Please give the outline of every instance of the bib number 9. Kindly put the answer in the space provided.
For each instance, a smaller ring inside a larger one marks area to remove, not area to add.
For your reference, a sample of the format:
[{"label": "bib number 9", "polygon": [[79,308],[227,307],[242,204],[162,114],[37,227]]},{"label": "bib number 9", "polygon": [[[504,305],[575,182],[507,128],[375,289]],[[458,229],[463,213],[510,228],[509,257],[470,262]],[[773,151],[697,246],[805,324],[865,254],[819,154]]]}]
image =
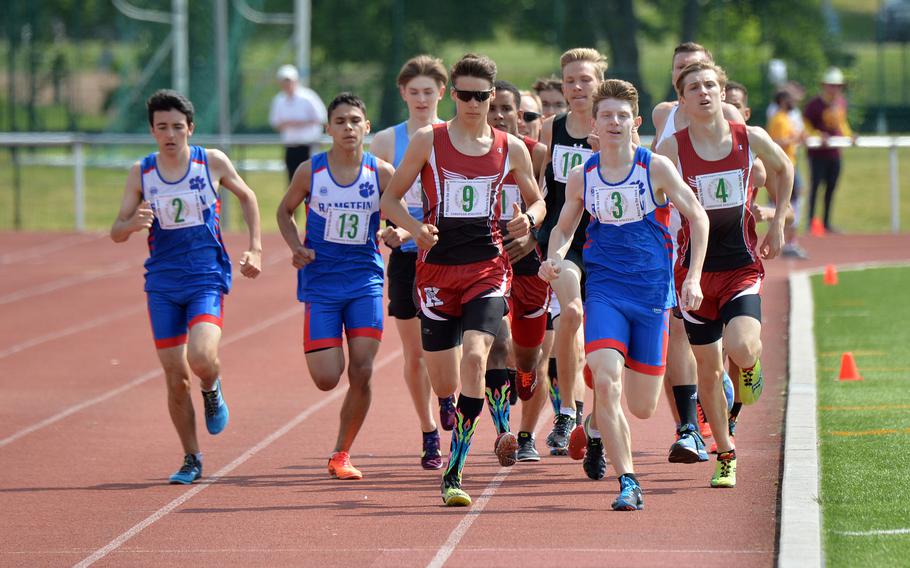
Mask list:
[{"label": "bib number 9", "polygon": [[474,218],[489,217],[491,212],[491,185],[489,180],[477,179],[473,180],[445,180],[444,216],[451,218]]}]

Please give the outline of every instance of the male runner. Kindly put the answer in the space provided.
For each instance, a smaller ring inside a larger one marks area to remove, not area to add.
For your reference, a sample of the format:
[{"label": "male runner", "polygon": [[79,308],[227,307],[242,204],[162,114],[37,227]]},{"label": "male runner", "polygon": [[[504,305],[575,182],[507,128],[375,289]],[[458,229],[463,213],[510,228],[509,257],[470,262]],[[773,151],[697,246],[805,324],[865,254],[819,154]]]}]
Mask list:
[{"label": "male runner", "polygon": [[521,99],[519,107],[519,112],[518,133],[522,136],[526,136],[534,140],[539,140],[540,132],[542,125],[542,108],[540,98],[535,93],[528,91],[520,91]]},{"label": "male runner", "polygon": [[563,90],[562,80],[554,76],[537,79],[533,84],[531,88],[538,96],[541,100],[541,108],[543,119],[566,112],[568,105]]},{"label": "male runner", "polygon": [[[378,249],[379,199],[393,172],[393,167],[363,150],[363,141],[370,128],[363,100],[349,93],[341,93],[329,103],[327,132],[333,139],[332,148],[301,164],[276,212],[279,228],[293,255],[292,263],[298,270],[297,300],[306,303],[303,344],[308,370],[316,386],[323,391],[333,390],[338,384],[346,365],[342,344],[342,329],[348,337],[347,371],[349,386],[341,408],[339,430],[334,449],[328,463],[328,474],[339,479],[362,479],[362,473],[351,464],[349,451],[370,407],[372,366],[382,335],[383,262]],[[306,227],[303,243],[293,214],[303,202],[307,206]]]},{"label": "male runner", "polygon": [[[512,172],[528,211],[517,213],[507,226],[512,237],[521,237],[545,215],[545,207],[532,175],[531,160],[524,143],[486,124],[490,98],[494,95],[495,63],[485,56],[467,54],[454,65],[450,74],[457,116],[449,122],[421,128],[414,135],[381,203],[387,217],[412,235],[421,250],[418,257],[416,283],[420,305],[422,340],[429,377],[437,396],[450,396],[460,387],[449,459],[442,481],[442,497],[447,506],[470,506],[471,498],[461,487],[463,467],[484,399],[484,372],[490,347],[506,310],[510,269],[503,253],[498,221],[503,179]],[[422,223],[410,216],[400,201],[420,173],[425,214]],[[515,438],[507,432],[497,439],[497,453],[514,452]]]},{"label": "male runner", "polygon": [[[566,199],[557,225],[551,232],[547,261],[540,267],[541,278],[555,282],[573,268],[564,257],[585,208],[592,218],[583,255],[586,272],[585,349],[596,395],[594,416],[598,431],[587,421],[588,451],[585,457],[587,471],[593,454],[606,452],[619,477],[620,493],[612,505],[613,510],[637,510],[643,507],[642,491],[633,469],[630,431],[620,403],[624,389],[629,410],[638,418],[650,418],[657,406],[665,365],[669,310],[677,303],[673,288],[669,225],[669,198],[688,221],[691,232],[691,267],[679,290],[680,309],[695,310],[701,305],[700,270],[707,243],[708,218],[669,160],[633,143],[633,129],[639,127],[638,94],[633,84],[618,80],[605,80],[594,93],[593,104],[595,115],[594,129],[601,149],[582,165],[571,169],[566,187]],[[598,475],[602,476],[606,464],[600,461]]]},{"label": "male runner", "polygon": [[[736,453],[729,436],[727,408],[721,383],[724,352],[738,368],[739,396],[744,405],[754,403],[763,391],[763,379],[759,357],[761,353],[761,302],[759,294],[764,273],[760,258],[774,258],[780,251],[788,206],[777,207],[766,236],[756,252],[757,239],[750,207],[756,192],[750,178],[754,156],[760,158],[768,171],[769,191],[779,197],[779,203],[788,204],[792,186],[793,168],[785,153],[762,129],[725,120],[722,104],[726,77],[722,69],[709,62],[701,61],[689,65],[680,72],[676,82],[680,103],[689,121],[689,126],[661,143],[658,152],[671,158],[708,213],[711,225],[701,284],[705,299],[700,308],[684,315],[686,332],[696,360],[700,399],[717,443],[718,459],[711,487],[734,487],[736,482]],[[690,228],[684,221],[675,276],[678,290],[691,267]]]},{"label": "male runner", "polygon": [[[423,441],[421,464],[424,469],[439,469],[443,465],[439,435],[433,415],[432,393],[420,343],[420,328],[414,296],[414,284],[417,255],[417,246],[405,230],[389,225],[382,233],[383,240],[391,249],[387,273],[389,293],[388,313],[395,321],[401,340],[404,359],[404,377],[419,419]],[[418,55],[403,64],[397,79],[400,93],[408,108],[408,120],[378,133],[374,136],[370,149],[375,156],[398,167],[411,137],[419,128],[440,122],[437,113],[438,104],[444,94],[448,79],[447,71],[441,61],[428,55]],[[418,179],[405,195],[405,203],[411,215],[418,219],[422,218],[423,210],[420,184]],[[440,399],[440,422],[444,430],[451,430],[455,420],[454,398]]]},{"label": "male runner", "polygon": [[188,145],[194,129],[194,106],[182,95],[172,90],[158,90],[146,102],[150,131],[159,149],[133,165],[128,176],[119,212],[109,234],[114,242],[126,242],[132,233],[148,229],[149,258],[145,263],[145,284],[150,319],[158,357],[164,370],[168,394],[168,409],[185,454],[183,466],[169,478],[171,484],[189,484],[202,476],[202,456],[196,434],[194,409],[190,395],[191,373],[200,378],[207,427],[210,434],[219,434],[228,424],[229,410],[222,396],[218,352],[223,320],[223,297],[231,289],[231,264],[221,237],[220,226],[221,186],[237,195],[249,233],[249,246],[240,259],[240,273],[254,279],[261,270],[260,218],[256,197],[222,151]]},{"label": "male runner", "polygon": [[[560,59],[563,78],[563,92],[569,104],[569,111],[545,120],[540,141],[549,148],[544,174],[540,177],[548,213],[542,224],[538,239],[543,249],[548,246],[550,232],[557,222],[565,199],[565,185],[569,171],[587,160],[593,153],[588,139],[592,129],[592,95],[603,79],[607,66],[606,58],[593,48],[574,48],[563,53]],[[570,433],[581,419],[583,409],[584,385],[580,379],[583,360],[581,329],[583,310],[581,291],[583,277],[582,254],[589,217],[588,212],[583,212],[581,222],[575,232],[571,246],[565,258],[570,264],[566,265],[563,276],[551,284],[558,301],[559,313],[554,315],[555,334],[554,351],[556,355],[561,404],[546,442],[553,454],[568,454]]]}]

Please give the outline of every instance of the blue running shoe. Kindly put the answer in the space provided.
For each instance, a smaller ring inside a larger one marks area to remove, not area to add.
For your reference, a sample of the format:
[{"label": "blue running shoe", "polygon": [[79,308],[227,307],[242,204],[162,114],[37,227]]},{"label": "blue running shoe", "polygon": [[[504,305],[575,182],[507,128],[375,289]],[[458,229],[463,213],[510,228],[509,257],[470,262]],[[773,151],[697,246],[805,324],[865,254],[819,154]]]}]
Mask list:
[{"label": "blue running shoe", "polygon": [[723,371],[723,387],[725,398],[727,403],[728,413],[732,410],[735,395],[734,390],[734,386],[732,380],[726,371]]},{"label": "blue running shoe", "polygon": [[705,448],[705,443],[696,426],[689,424],[685,424],[680,426],[677,432],[679,437],[675,443],[671,446],[668,458],[668,461],[672,463],[688,463],[688,464],[708,461],[708,455]]},{"label": "blue running shoe", "polygon": [[204,405],[206,426],[209,433],[213,435],[219,434],[227,426],[229,419],[229,410],[222,395],[220,379],[217,379],[214,386],[214,390],[209,392],[202,391]]},{"label": "blue running shoe", "polygon": [[615,511],[631,511],[643,509],[643,495],[640,486],[636,480],[626,475],[622,475],[620,479],[621,493],[612,503],[612,509]]},{"label": "blue running shoe", "polygon": [[202,462],[192,454],[186,454],[182,467],[176,472],[169,477],[169,484],[182,484],[187,485],[200,478],[202,473]]}]

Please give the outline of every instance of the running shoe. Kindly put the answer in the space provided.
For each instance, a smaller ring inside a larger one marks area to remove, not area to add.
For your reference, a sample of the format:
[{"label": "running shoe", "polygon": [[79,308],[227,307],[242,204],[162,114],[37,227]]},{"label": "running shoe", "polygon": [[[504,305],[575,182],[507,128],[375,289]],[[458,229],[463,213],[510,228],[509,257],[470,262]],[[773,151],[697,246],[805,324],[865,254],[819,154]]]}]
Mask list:
[{"label": "running shoe", "polygon": [[439,408],[440,424],[441,428],[446,431],[450,431],[454,428],[456,421],[455,395],[440,400]]},{"label": "running shoe", "polygon": [[515,436],[510,432],[503,432],[497,436],[494,446],[494,452],[498,459],[501,466],[506,467],[510,467],[516,463],[517,459],[517,453],[519,445]]},{"label": "running shoe", "polygon": [[580,460],[584,459],[586,452],[586,448],[588,440],[587,432],[592,415],[590,414],[584,419],[583,424],[578,424],[572,431],[569,439],[567,452],[570,458],[574,460]]},{"label": "running shoe", "polygon": [[641,488],[637,481],[627,475],[622,475],[619,480],[621,489],[619,496],[612,502],[612,509],[615,511],[631,511],[643,509],[643,496]]},{"label": "running shoe", "polygon": [[703,439],[711,438],[713,435],[710,424],[707,419],[705,415],[700,401],[697,401],[697,417],[700,433]]},{"label": "running shoe", "polygon": [[575,426],[576,421],[574,417],[566,414],[557,414],[554,420],[554,426],[547,438],[546,443],[550,450],[551,455],[566,455],[568,450],[568,444],[570,435]]},{"label": "running shoe", "polygon": [[742,403],[746,405],[752,404],[758,401],[763,391],[763,374],[760,360],[757,359],[752,369],[747,370],[741,369],[739,375],[739,392]]},{"label": "running shoe", "polygon": [[448,485],[443,481],[441,489],[442,494],[442,498],[446,506],[464,507],[472,504],[471,498],[465,491],[461,489],[460,484]]},{"label": "running shoe", "polygon": [[216,379],[213,390],[209,392],[202,390],[206,426],[209,433],[213,435],[219,434],[227,426],[229,419],[229,410],[222,395],[220,379]]},{"label": "running shoe", "polygon": [[728,413],[732,410],[735,396],[734,387],[732,380],[726,371],[724,369],[722,379],[723,383],[723,387],[725,398],[727,405]]},{"label": "running shoe", "polygon": [[350,457],[348,452],[340,451],[333,454],[328,463],[328,473],[333,477],[342,480],[358,480],[363,478],[362,473],[351,464]]},{"label": "running shoe", "polygon": [[202,463],[195,455],[186,453],[183,464],[179,470],[170,476],[169,481],[170,484],[190,484],[201,477],[202,471]]},{"label": "running shoe", "polygon": [[537,374],[536,370],[526,372],[520,369],[517,369],[515,383],[517,395],[523,402],[531,399],[537,387]]},{"label": "running shoe", "polygon": [[781,250],[781,255],[784,257],[794,258],[802,260],[808,259],[809,257],[807,253],[803,248],[798,245],[792,243],[784,244]]},{"label": "running shoe", "polygon": [[606,474],[606,461],[602,439],[590,436],[590,414],[584,424],[584,431],[587,441],[586,450],[583,462],[583,469],[589,478],[596,481],[604,478]]},{"label": "running shoe", "polygon": [[736,461],[735,452],[726,452],[717,456],[717,462],[715,472],[711,480],[710,484],[712,488],[733,488],[736,484]]},{"label": "running shoe", "polygon": [[522,462],[533,462],[540,461],[540,455],[536,449],[535,442],[535,438],[533,434],[528,432],[520,432],[518,436],[518,442],[517,461]]},{"label": "running shoe", "polygon": [[423,469],[432,470],[437,470],[443,467],[443,461],[440,446],[440,438],[437,431],[432,433],[424,433],[423,438],[423,446],[421,456],[421,464]]},{"label": "running shoe", "polygon": [[703,439],[695,426],[690,424],[683,424],[677,431],[677,440],[671,446],[668,457],[669,463],[686,463],[688,464],[708,461],[708,457]]}]

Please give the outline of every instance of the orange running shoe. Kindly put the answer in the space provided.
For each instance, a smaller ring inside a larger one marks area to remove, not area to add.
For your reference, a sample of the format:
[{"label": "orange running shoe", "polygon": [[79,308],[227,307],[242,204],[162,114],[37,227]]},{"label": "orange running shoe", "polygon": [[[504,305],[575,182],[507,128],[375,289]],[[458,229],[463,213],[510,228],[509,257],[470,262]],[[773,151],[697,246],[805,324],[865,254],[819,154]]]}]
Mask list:
[{"label": "orange running shoe", "polygon": [[713,434],[711,427],[705,415],[701,404],[697,401],[697,417],[700,433],[703,439],[711,438]]},{"label": "orange running shoe", "polygon": [[516,389],[518,397],[523,401],[527,401],[532,398],[537,386],[537,376],[536,369],[529,372],[518,369],[516,371]]},{"label": "orange running shoe", "polygon": [[[571,432],[568,445],[568,454],[571,459],[576,460],[583,460],[585,457],[587,449],[588,440],[585,429],[582,425],[577,425]],[[585,424],[588,424],[592,415],[589,414],[584,421]]]},{"label": "orange running shoe", "polygon": [[583,376],[585,383],[587,387],[593,390],[594,389],[593,380],[593,374],[589,366],[586,363],[583,370]]},{"label": "orange running shoe", "polygon": [[343,480],[356,479],[362,479],[363,476],[361,472],[351,464],[349,452],[340,451],[333,454],[328,463],[328,472],[332,477]]}]

